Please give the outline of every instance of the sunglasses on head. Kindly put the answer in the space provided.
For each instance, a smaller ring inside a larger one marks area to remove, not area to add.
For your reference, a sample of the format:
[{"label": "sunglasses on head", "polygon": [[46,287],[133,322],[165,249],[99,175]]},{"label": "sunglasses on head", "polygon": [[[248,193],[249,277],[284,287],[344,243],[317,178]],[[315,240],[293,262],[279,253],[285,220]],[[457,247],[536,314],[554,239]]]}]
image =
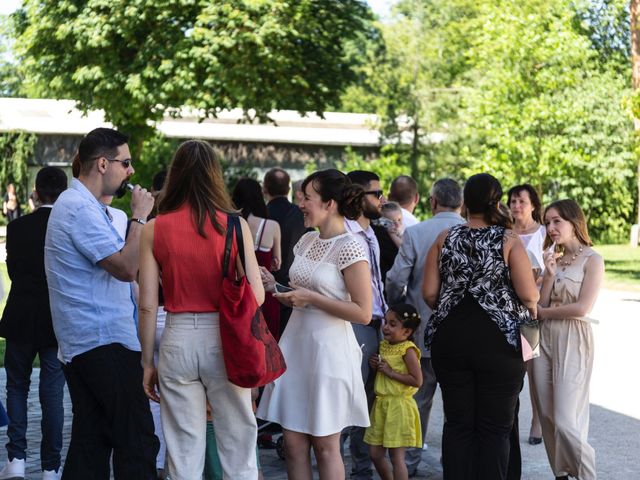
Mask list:
[{"label": "sunglasses on head", "polygon": [[368,195],[373,195],[377,198],[380,199],[383,195],[384,194],[383,190],[374,190],[370,191],[365,191],[364,193]]}]

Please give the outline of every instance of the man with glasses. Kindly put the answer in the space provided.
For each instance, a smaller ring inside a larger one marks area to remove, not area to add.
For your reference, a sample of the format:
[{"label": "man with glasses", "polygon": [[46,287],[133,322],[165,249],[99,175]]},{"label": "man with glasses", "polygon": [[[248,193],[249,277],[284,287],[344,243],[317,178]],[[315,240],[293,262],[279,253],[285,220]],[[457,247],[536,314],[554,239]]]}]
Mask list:
[{"label": "man with glasses", "polygon": [[[365,192],[362,215],[356,220],[345,220],[345,226],[347,231],[351,232],[363,247],[366,254],[370,269],[373,295],[373,316],[371,322],[367,325],[352,324],[355,336],[362,349],[362,358],[361,369],[370,410],[375,396],[374,389],[375,371],[370,368],[369,363],[370,357],[377,353],[379,344],[381,323],[387,308],[384,297],[384,287],[380,267],[380,247],[370,222],[381,217],[381,206],[385,200],[378,175],[368,171],[358,170],[347,173],[352,183],[361,185]],[[369,480],[373,478],[372,462],[369,453],[369,447],[363,440],[365,428],[359,427],[351,427],[346,430],[346,434],[350,437],[350,449],[352,460],[351,478],[358,480]]]},{"label": "man with glasses", "polygon": [[148,402],[142,388],[142,373],[139,344],[134,319],[135,306],[131,297],[129,283],[135,279],[138,270],[140,233],[154,202],[150,193],[138,186],[133,189],[131,203],[131,227],[126,241],[117,233],[100,198],[125,193],[129,179],[134,173],[126,136],[112,129],[98,128],[87,134],[80,143],[76,162],[79,169],[78,178],[73,179],[70,188],[59,197],[51,212],[45,244],[45,263],[53,324],[59,347],[59,358],[62,362],[73,405],[73,419],[71,441],[63,471],[62,479],[109,478],[111,456],[113,460],[114,479],[156,479],[155,459],[158,447]]}]

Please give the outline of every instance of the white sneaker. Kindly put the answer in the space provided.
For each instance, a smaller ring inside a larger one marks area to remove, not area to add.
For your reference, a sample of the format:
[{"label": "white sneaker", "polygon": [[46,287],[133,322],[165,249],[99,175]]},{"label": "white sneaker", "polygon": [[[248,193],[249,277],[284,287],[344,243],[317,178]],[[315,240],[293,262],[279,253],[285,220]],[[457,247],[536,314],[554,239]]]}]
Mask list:
[{"label": "white sneaker", "polygon": [[61,478],[61,470],[59,467],[58,470],[45,470],[43,471],[42,480],[60,480]]},{"label": "white sneaker", "polygon": [[8,462],[0,472],[0,480],[24,480],[25,476],[25,459],[20,459],[15,458]]}]

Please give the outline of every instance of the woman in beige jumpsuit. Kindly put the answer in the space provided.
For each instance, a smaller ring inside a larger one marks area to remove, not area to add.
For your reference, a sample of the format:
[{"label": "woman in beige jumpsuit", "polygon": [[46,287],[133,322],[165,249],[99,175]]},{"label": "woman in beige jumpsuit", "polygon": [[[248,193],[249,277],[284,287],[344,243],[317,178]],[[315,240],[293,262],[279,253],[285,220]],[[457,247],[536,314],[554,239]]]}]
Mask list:
[{"label": "woman in beige jumpsuit", "polygon": [[[591,247],[584,216],[579,206],[573,200],[559,200],[546,207],[544,218],[548,235],[547,244],[553,244],[544,253],[545,270],[538,313],[541,336],[541,356],[533,363],[536,398],[545,446],[551,467],[557,479],[566,479],[570,476],[582,480],[596,479],[595,452],[588,442],[589,412],[589,386],[593,363],[593,335],[587,316],[595,301],[604,272],[604,260]],[[554,246],[561,247],[563,254],[556,253]]]}]

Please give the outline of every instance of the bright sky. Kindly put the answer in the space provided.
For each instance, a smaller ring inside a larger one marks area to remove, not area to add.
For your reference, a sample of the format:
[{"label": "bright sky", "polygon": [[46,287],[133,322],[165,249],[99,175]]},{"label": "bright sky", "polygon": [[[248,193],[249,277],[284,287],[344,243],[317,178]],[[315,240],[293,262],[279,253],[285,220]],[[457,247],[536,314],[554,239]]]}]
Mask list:
[{"label": "bright sky", "polygon": [[[367,0],[369,4],[374,11],[375,12],[382,17],[386,16],[389,12],[391,6],[394,2],[394,0]],[[10,14],[18,8],[22,2],[22,0],[0,0],[0,15],[5,14]]]},{"label": "bright sky", "polygon": [[21,4],[23,0],[0,0],[0,15],[7,14],[9,14],[16,10]]}]

